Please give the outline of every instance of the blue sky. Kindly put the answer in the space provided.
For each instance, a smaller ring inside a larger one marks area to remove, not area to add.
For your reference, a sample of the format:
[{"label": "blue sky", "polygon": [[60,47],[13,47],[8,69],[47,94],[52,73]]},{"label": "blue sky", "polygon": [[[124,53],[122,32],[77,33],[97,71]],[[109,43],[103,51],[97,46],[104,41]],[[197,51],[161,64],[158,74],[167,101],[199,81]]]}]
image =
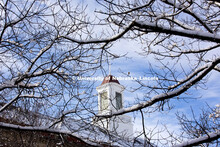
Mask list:
[{"label": "blue sky", "polygon": [[[149,114],[145,113],[145,123],[148,129],[150,128],[153,129],[156,125],[158,126],[156,130],[165,128],[164,127],[165,124],[170,131],[176,131],[176,133],[179,133],[180,126],[178,124],[175,114],[178,112],[187,114],[191,115],[191,108],[193,109],[194,113],[198,115],[201,111],[202,108],[209,106],[213,107],[220,102],[219,97],[220,93],[219,89],[220,87],[220,83],[216,79],[220,78],[219,72],[212,71],[209,75],[208,81],[204,87],[196,89],[194,87],[187,91],[188,95],[183,94],[179,97],[187,97],[183,100],[171,100],[170,105],[173,106],[173,109],[166,111],[161,112],[157,112]],[[111,51],[119,55],[127,54],[127,58],[121,58],[111,61],[111,74],[117,76],[125,76],[120,72],[126,72],[124,73],[130,72],[132,76],[137,77],[142,76],[146,76],[144,72],[147,72],[149,67],[148,62],[154,61],[152,57],[148,56],[144,57],[139,55],[138,53],[142,52],[142,45],[135,41],[127,41],[123,40],[115,43],[111,49]],[[130,92],[130,87],[134,87],[138,85],[133,81],[119,81],[122,85],[126,87],[124,94],[125,104],[129,105],[128,104],[133,102],[136,97],[142,98],[146,91],[142,90],[133,92]],[[138,131],[142,130],[141,120],[140,115],[135,112],[127,115],[134,116],[134,130],[138,132]],[[148,81],[150,85],[157,84],[153,81]],[[106,66],[106,70],[108,71],[108,66]],[[182,63],[183,65],[187,65],[186,63]],[[167,135],[164,131],[163,135]],[[96,84],[101,83],[100,81]],[[153,65],[156,63],[152,63]]]},{"label": "blue sky", "polygon": [[[220,89],[220,84],[219,80],[220,76],[218,72],[211,72],[209,75],[208,81],[205,86],[203,86],[204,89],[200,88],[196,89],[192,88],[188,91],[189,95],[182,94],[181,97],[189,97],[184,100],[171,100],[170,104],[175,107],[169,111],[157,112],[149,114],[145,114],[146,118],[145,123],[150,128],[154,128],[158,122],[159,129],[165,124],[172,130],[178,130],[179,126],[174,114],[177,112],[182,112],[190,115],[191,109],[193,107],[194,112],[198,114],[202,108],[207,106],[207,104],[213,107],[220,102],[219,96],[220,94],[219,87]],[[125,55],[129,58],[121,58],[111,61],[111,74],[115,76],[123,76],[122,72],[126,73],[130,72],[132,77],[133,76],[137,77],[142,76],[146,76],[144,72],[148,72],[149,66],[149,61],[153,66],[158,64],[154,60],[152,56],[141,56],[140,53],[143,53],[142,47],[147,46],[137,41],[133,40],[119,40],[121,41],[116,41],[110,49],[114,53],[118,55]],[[142,98],[146,91],[143,90],[132,92],[129,91],[130,87],[138,86],[132,81],[119,81],[122,85],[126,87],[124,94],[125,103],[127,104],[133,101],[137,97]],[[93,14],[95,9],[101,9],[101,7],[97,5],[94,1],[88,0],[81,1],[85,4],[89,4],[86,10],[88,13]],[[136,116],[134,123],[135,130],[141,130],[141,121],[140,114],[136,115],[136,113],[132,113],[127,115]],[[186,68],[188,67],[188,62],[184,61],[184,57],[180,63]],[[95,86],[101,85],[101,81],[96,81]],[[95,76],[103,76],[99,70]],[[157,84],[153,81],[149,81],[149,84],[151,85]],[[206,55],[211,57],[215,54],[219,54],[216,52],[212,52],[212,55]],[[107,73],[108,71],[108,67],[106,64],[104,67]],[[210,44],[201,44],[202,46],[207,45],[207,46]],[[94,19],[94,14],[90,16]],[[170,63],[175,62],[170,59]]]},{"label": "blue sky", "polygon": [[[176,99],[170,101],[170,105],[174,108],[173,109],[160,112],[148,113],[148,108],[144,109],[145,121],[145,126],[147,126],[147,129],[152,129],[157,126],[156,130],[164,128],[164,125],[166,125],[170,131],[175,131],[178,133],[179,126],[176,118],[175,113],[179,112],[187,114],[191,114],[191,107],[197,115],[202,111],[200,110],[208,105],[212,107],[220,103],[219,94],[220,96],[220,81],[219,83],[220,76],[218,72],[213,71],[209,75],[206,85],[196,89],[192,87],[188,92],[187,90],[188,95],[184,94],[180,97],[186,97],[186,99],[174,100]],[[121,56],[125,55],[127,56],[116,59],[110,61],[111,67],[111,74],[118,77],[121,76],[126,76],[122,73],[126,73],[130,72],[131,77],[138,77],[140,76],[145,77],[149,76],[150,77],[153,75],[145,74],[149,72],[149,62],[154,69],[158,64],[154,59],[152,55],[147,55],[143,51],[143,49],[146,49],[146,44],[141,44],[140,41],[134,40],[119,40],[114,42],[110,50],[113,53]],[[138,98],[142,101],[144,101],[144,96],[148,91],[150,89],[143,89],[132,92],[131,91],[132,88],[137,88],[138,84],[134,81],[119,81],[125,88],[124,95],[125,107],[127,107],[138,102],[136,99]],[[80,2],[88,5],[86,12],[93,19],[95,18],[94,11],[96,9],[103,9],[94,2],[96,1],[88,0],[84,0],[82,1],[78,0],[71,3],[74,7]],[[140,132],[142,129],[140,113],[134,113],[125,114],[133,117],[134,127],[134,131]],[[183,56],[180,62],[182,66],[188,70],[188,62]],[[142,81],[151,86],[157,86],[156,81]],[[215,51],[205,56],[212,58],[213,54],[214,55],[220,54],[216,51]],[[108,73],[109,66],[104,62],[104,70]],[[103,76],[101,70],[96,72],[94,76]],[[100,85],[102,81],[95,81],[94,87],[96,87]],[[169,61],[172,65],[176,61],[169,59],[163,61],[165,62]],[[99,31],[106,28],[95,28],[94,31]],[[162,74],[162,69],[155,69],[158,73]],[[201,44],[201,46],[209,46],[208,42],[207,44]],[[93,94],[98,94],[94,88]],[[181,67],[177,65],[177,71]],[[155,94],[151,94],[151,97],[155,96]],[[162,135],[166,135],[166,133],[162,133]],[[192,59],[193,61],[193,56],[190,56]]]}]

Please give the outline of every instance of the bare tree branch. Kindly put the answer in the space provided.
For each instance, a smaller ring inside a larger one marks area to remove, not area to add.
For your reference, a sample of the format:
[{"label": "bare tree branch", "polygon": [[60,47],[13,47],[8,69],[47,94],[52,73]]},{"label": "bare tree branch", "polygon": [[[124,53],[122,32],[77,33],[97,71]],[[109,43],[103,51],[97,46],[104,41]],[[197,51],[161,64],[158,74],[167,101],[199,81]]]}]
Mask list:
[{"label": "bare tree branch", "polygon": [[189,140],[177,145],[174,145],[174,147],[182,147],[191,146],[195,146],[199,145],[203,143],[207,143],[218,139],[220,138],[220,134],[219,130],[216,132],[210,133],[206,135],[195,139]]},{"label": "bare tree branch", "polygon": [[158,32],[167,34],[180,36],[185,37],[187,37],[195,39],[201,39],[201,40],[213,42],[220,43],[220,36],[216,34],[208,33],[199,31],[185,30],[181,30],[173,28],[169,28],[156,23],[152,23],[140,21],[135,21],[135,23],[134,25],[142,29],[146,29],[142,31],[147,33],[150,32]]},{"label": "bare tree branch", "polygon": [[[207,75],[210,71],[214,69],[215,66],[219,63],[220,63],[220,58],[219,58],[215,60],[210,64],[209,64],[207,68],[203,68],[204,70],[194,77],[195,78],[191,80],[186,83],[186,84],[179,88],[170,92],[165,93],[155,96],[150,100],[143,103],[138,104],[128,108],[121,109],[118,111],[114,113],[107,115],[96,115],[99,117],[103,117],[108,118],[114,116],[120,115],[131,112],[135,111],[151,106],[156,103],[162,101],[172,98],[181,94],[188,90],[191,87]],[[205,66],[207,66],[206,64]]]}]

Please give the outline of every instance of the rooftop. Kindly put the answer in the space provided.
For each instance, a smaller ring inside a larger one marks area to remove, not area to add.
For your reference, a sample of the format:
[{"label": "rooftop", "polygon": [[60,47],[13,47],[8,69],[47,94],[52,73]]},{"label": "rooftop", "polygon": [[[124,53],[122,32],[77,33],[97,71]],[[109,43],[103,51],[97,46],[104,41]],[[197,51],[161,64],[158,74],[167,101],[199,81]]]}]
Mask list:
[{"label": "rooftop", "polygon": [[118,80],[116,79],[118,78],[113,77],[115,76],[109,75],[105,77],[101,84],[102,85],[106,84],[107,83],[111,83],[109,82],[120,84]]}]

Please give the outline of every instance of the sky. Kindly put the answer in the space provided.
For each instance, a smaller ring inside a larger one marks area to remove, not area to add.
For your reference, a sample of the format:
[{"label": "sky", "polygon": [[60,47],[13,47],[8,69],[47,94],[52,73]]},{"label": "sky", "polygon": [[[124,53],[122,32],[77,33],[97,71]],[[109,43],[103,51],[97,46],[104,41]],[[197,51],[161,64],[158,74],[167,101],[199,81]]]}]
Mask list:
[{"label": "sky", "polygon": [[[196,89],[192,88],[189,92],[189,95],[180,95],[183,97],[189,97],[188,99],[182,100],[171,100],[170,105],[174,107],[170,110],[160,112],[148,113],[146,108],[143,110],[145,117],[145,125],[148,130],[154,130],[155,132],[158,130],[163,130],[165,125],[171,131],[175,131],[178,135],[180,127],[176,118],[176,113],[178,112],[187,114],[191,114],[191,107],[197,115],[200,113],[202,108],[208,105],[212,107],[220,103],[219,94],[220,96],[220,81],[219,83],[220,76],[218,72],[210,72],[208,80],[205,87]],[[113,60],[110,61],[111,67],[111,74],[117,77],[126,76],[122,73],[127,73],[129,72],[131,76],[139,78],[140,76],[143,77],[147,76],[151,77],[152,75],[146,73],[149,69],[149,62],[154,66],[158,65],[154,61],[153,56],[142,56],[139,54],[143,54],[144,45],[136,40],[120,40],[115,42],[110,49],[111,52],[120,55],[126,55],[126,58],[124,57]],[[124,92],[124,106],[127,107],[132,103],[136,103],[135,100],[137,98],[143,98],[146,92],[145,89],[131,92],[131,88],[137,87],[139,85],[133,81],[119,80],[120,84],[126,88]],[[95,19],[95,15],[94,11],[102,9],[94,0],[78,0],[70,2],[74,6],[80,3],[87,5],[86,12],[92,18],[90,19]],[[133,117],[134,131],[135,135],[138,135],[138,132],[142,131],[142,123],[140,113],[135,112],[133,113],[125,114]],[[152,80],[153,81],[142,81],[148,83],[152,86],[156,85],[156,82]],[[104,68],[108,74],[109,70],[109,66],[106,64],[104,64]],[[103,76],[102,71],[98,71],[94,76]],[[95,81],[95,87],[99,86],[102,81]],[[185,67],[189,64],[183,60],[181,64]],[[167,133],[166,132],[162,132],[161,135],[166,137]],[[211,56],[214,54],[220,54],[214,51]],[[94,90],[94,94],[97,94],[96,90]],[[99,29],[95,29],[95,31],[99,31]],[[153,136],[155,138],[159,136]],[[173,60],[169,62],[174,62]]]},{"label": "sky", "polygon": [[[220,96],[220,81],[219,83],[220,76],[218,72],[213,71],[209,74],[207,84],[204,86],[196,88],[198,89],[192,88],[188,91],[187,90],[188,95],[184,94],[180,97],[188,97],[185,99],[175,100],[171,100],[169,104],[173,107],[171,110],[165,110],[160,112],[148,113],[149,109],[143,109],[144,114],[145,118],[145,125],[148,130],[153,130],[156,132],[159,130],[163,130],[165,126],[171,131],[175,131],[176,134],[180,133],[180,127],[176,118],[176,112],[183,113],[189,115],[191,114],[191,108],[197,115],[201,113],[201,109],[208,106],[213,107],[220,103],[219,94]],[[152,55],[144,56],[143,49],[146,49],[146,45],[142,44],[136,40],[126,40],[121,39],[113,43],[112,47],[109,49],[112,53],[123,56],[123,55],[127,55],[124,57],[118,58],[110,61],[111,69],[111,73],[109,70],[109,66],[104,62],[104,69],[107,74],[111,74],[117,77],[125,77],[125,74],[130,73],[130,76],[137,78],[142,77],[152,77],[154,76],[148,73],[150,68],[149,64],[150,62],[153,68],[159,64],[155,62]],[[124,94],[124,106],[127,107],[131,106],[131,104],[137,103],[136,99],[138,98],[144,101],[144,95],[148,92],[147,89],[141,89],[133,92],[131,88],[137,88],[139,85],[135,81],[129,80],[119,80],[120,84],[125,87]],[[94,11],[97,10],[102,9],[102,7],[96,4],[94,0],[77,0],[72,2],[72,5],[75,6],[80,3],[87,5],[86,13],[90,15],[91,19],[95,19]],[[134,134],[137,135],[142,129],[142,122],[141,118],[140,113],[134,112],[126,114],[133,118],[134,129]],[[157,82],[153,80],[148,81],[146,80],[142,82],[148,84],[151,86],[156,86]],[[188,68],[188,63],[184,58],[180,61],[184,68]],[[102,70],[96,72],[94,76],[98,76],[102,77],[103,75]],[[209,55],[206,55],[211,57],[216,54],[216,55],[220,54],[217,52],[213,52]],[[95,81],[95,87],[99,86],[102,81]],[[161,136],[166,137],[167,133],[162,131]],[[162,69],[157,69],[158,73],[162,73]],[[97,92],[94,88],[93,94],[97,94]],[[210,44],[202,44],[202,46],[207,46]],[[151,94],[151,97],[155,96],[155,94]],[[99,31],[99,28],[94,30],[95,31]],[[176,61],[171,61],[169,62],[173,63]],[[178,66],[177,70],[181,68]],[[155,135],[154,138],[159,137]]]},{"label": "sky", "polygon": [[[175,116],[177,112],[188,114],[191,114],[191,107],[197,115],[200,113],[202,108],[208,105],[212,107],[220,103],[219,94],[220,96],[220,90],[219,92],[220,84],[219,80],[220,76],[218,72],[210,72],[208,80],[205,87],[196,89],[192,88],[189,92],[189,95],[180,95],[183,97],[190,97],[189,99],[181,100],[171,100],[170,104],[173,106],[173,109],[167,111],[151,113],[149,114],[145,113],[145,124],[147,127],[152,129],[158,126],[158,129],[162,129],[165,124],[171,131],[176,131],[176,133],[179,133],[178,129],[181,129]],[[130,72],[130,75],[136,77],[143,76],[147,76],[144,73],[148,71],[149,65],[148,63],[150,62],[154,65],[152,56],[139,56],[143,51],[143,45],[137,41],[133,40],[119,40],[121,41],[116,41],[110,49],[114,53],[118,55],[122,55],[126,54],[126,58],[121,58],[111,61],[111,74],[115,76],[124,76],[122,72],[126,73]],[[133,101],[137,97],[142,97],[145,93],[144,89],[143,91],[130,92],[130,87],[132,87],[136,84],[132,81],[119,81],[122,85],[126,87],[124,94],[125,105],[129,105],[129,103]],[[140,114],[135,113],[125,114],[134,117],[134,130],[138,132],[138,131],[142,130],[141,119]],[[81,1],[89,6],[86,11],[93,15],[95,9],[102,9],[101,7],[96,5],[94,1],[86,0]],[[101,84],[101,81],[96,81],[95,85],[97,86]],[[151,85],[155,84],[155,81],[148,81]],[[105,69],[108,73],[109,68],[106,64]],[[183,60],[181,65],[187,65]],[[98,73],[97,76],[104,76],[100,73]],[[167,133],[161,133],[164,135]],[[147,75],[148,76],[152,75]]]},{"label": "sky", "polygon": [[[197,116],[202,112],[202,108],[210,107],[214,107],[220,103],[219,97],[220,93],[219,89],[220,87],[220,83],[216,79],[220,78],[219,72],[211,72],[209,75],[208,81],[205,86],[197,89],[193,88],[188,91],[189,95],[182,94],[181,97],[189,97],[183,100],[171,100],[170,105],[174,107],[170,110],[160,112],[156,112],[148,114],[146,111],[145,116],[145,125],[147,129],[154,130],[155,132],[159,130],[164,130],[165,126],[167,127],[169,131],[179,134],[181,129],[178,123],[179,123],[176,117],[177,112],[186,114],[191,117],[191,108]],[[137,42],[133,41],[128,42],[124,41],[120,41],[113,46],[111,50],[118,54],[126,54],[130,58],[125,58],[117,59],[111,62],[111,74],[115,76],[125,76],[122,72],[126,73],[130,72],[130,75],[134,77],[145,76],[144,71],[145,72],[149,69],[148,62],[151,61],[151,57],[143,57],[138,54],[138,52],[142,52],[141,47]],[[144,96],[145,92],[144,90],[140,91],[131,92],[129,87],[135,87],[134,85],[139,86],[133,81],[119,80],[120,84],[126,87],[126,89],[124,92],[124,97],[125,105],[127,106],[134,101],[134,99],[138,97],[140,98]],[[140,113],[133,113],[125,114],[133,117],[134,129],[136,136],[142,129],[142,123]],[[150,85],[155,85],[155,81],[145,81],[150,83]],[[162,132],[160,136],[164,136],[168,135],[167,132]],[[101,81],[96,81],[97,85],[101,84]],[[108,71],[108,66],[106,66],[106,70]],[[157,138],[156,134],[153,138]],[[151,76],[150,74],[146,76]],[[156,130],[154,128],[157,126]]]},{"label": "sky", "polygon": [[[150,113],[152,114],[146,114],[145,124],[149,130],[149,128],[153,129],[157,125],[159,130],[164,128],[164,125],[168,126],[169,130],[179,133],[180,126],[178,125],[178,121],[176,118],[176,113],[178,112],[187,114],[191,114],[191,107],[195,113],[197,114],[201,113],[201,109],[208,106],[215,107],[216,104],[220,103],[219,97],[220,93],[219,89],[220,87],[220,83],[216,79],[220,78],[219,72],[212,72],[209,77],[208,81],[204,87],[204,89],[200,88],[196,89],[193,88],[188,91],[189,95],[180,95],[189,97],[189,99],[181,100],[171,100],[171,105],[175,107],[169,111]],[[130,42],[124,43],[123,41],[115,44],[115,50],[118,48],[128,52],[128,56],[132,58],[128,59],[122,59],[117,61],[112,61],[111,74],[118,76],[122,76],[121,71],[126,72],[124,73],[130,72],[132,76],[136,77],[143,76],[143,72],[147,71],[148,65],[148,61],[152,60],[141,57],[136,53],[141,51],[136,42]],[[132,81],[119,81],[122,85],[126,87],[127,90],[124,91],[124,95],[125,103],[129,103],[136,97],[141,97],[144,95],[144,91],[129,92],[129,88],[134,86],[135,83]],[[134,118],[134,130],[138,132],[138,131],[142,130],[141,119],[140,114]],[[156,83],[153,81],[149,81],[150,85],[154,85]],[[164,131],[163,135],[167,134]]]}]

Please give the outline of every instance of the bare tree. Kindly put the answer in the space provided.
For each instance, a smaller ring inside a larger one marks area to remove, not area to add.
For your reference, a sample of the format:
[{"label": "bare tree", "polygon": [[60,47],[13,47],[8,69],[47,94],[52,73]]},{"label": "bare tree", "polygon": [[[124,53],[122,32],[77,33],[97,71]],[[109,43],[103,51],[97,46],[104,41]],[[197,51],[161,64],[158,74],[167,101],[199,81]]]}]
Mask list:
[{"label": "bare tree", "polygon": [[[137,90],[141,89],[145,91],[145,97],[138,99],[139,103],[109,115],[104,115],[99,117],[108,117],[115,116],[143,109],[147,112],[154,106],[151,112],[158,111],[171,108],[169,104],[170,100],[175,99],[183,99],[190,90],[196,88],[204,86],[211,72],[219,72],[219,65],[220,60],[218,52],[220,40],[219,31],[219,18],[218,20],[220,2],[215,1],[209,2],[211,1],[173,0],[153,0],[145,1],[140,0],[136,1],[120,0],[106,0],[102,1],[96,0],[106,9],[98,12],[106,16],[107,24],[111,24],[111,26],[115,32],[130,29],[122,38],[127,40],[138,39],[143,46],[143,51],[141,54],[155,60],[149,61],[150,67],[147,72],[159,78],[158,83],[154,86],[145,82],[137,81],[140,86],[133,88]],[[215,130],[205,130],[209,133],[213,133],[215,134],[205,138],[203,142],[209,142],[210,138],[217,139],[219,138],[219,129]],[[199,143],[199,139],[195,139],[195,142]],[[191,138],[199,138],[197,135]]]},{"label": "bare tree", "polygon": [[[18,1],[10,0],[2,0],[0,3],[0,10],[1,14],[0,19],[0,84],[0,97],[1,107],[0,109],[1,117],[7,117],[7,123],[17,121],[21,124],[36,127],[45,127],[51,128],[63,121],[65,116],[72,114],[75,119],[81,118],[85,122],[91,119],[91,115],[95,112],[95,108],[97,105],[95,96],[91,94],[93,89],[92,84],[77,80],[76,76],[86,76],[94,74],[96,70],[101,68],[103,59],[104,61],[107,53],[107,46],[108,40],[100,41],[98,36],[96,40],[92,40],[93,30],[93,21],[84,13],[85,8],[82,4],[72,3],[65,1],[41,1],[35,0],[31,1],[27,0]],[[102,34],[95,33],[101,37]],[[1,127],[5,128],[2,123]],[[47,123],[53,121],[53,123]]]},{"label": "bare tree", "polygon": [[[159,111],[169,108],[169,101],[173,99],[181,99],[182,94],[205,83],[208,75],[213,71],[220,71],[219,66],[220,60],[218,52],[220,40],[219,31],[219,9],[220,5],[217,1],[169,0],[151,0],[147,1],[143,0],[132,1],[126,0],[96,0],[103,8],[95,13],[101,16],[93,19],[90,15],[86,14],[86,7],[81,4],[76,5],[71,3],[71,1],[41,1],[35,0],[31,1],[25,0],[20,1],[8,0],[2,0],[0,3],[0,78],[0,101],[2,104],[0,111],[1,115],[5,115],[12,105],[20,108],[29,112],[34,112],[55,118],[53,124],[48,124],[48,128],[52,128],[65,120],[66,116],[71,116],[76,119],[81,119],[87,124],[93,116],[102,117],[106,118],[140,110],[141,117],[144,117],[142,110],[153,107],[149,112]],[[138,103],[108,115],[97,115],[97,97],[92,94],[94,83],[79,81],[74,77],[94,75],[97,70],[103,70],[102,64],[111,56],[113,59],[121,56],[111,53],[109,49],[114,42],[121,39],[131,40],[135,39],[139,41],[143,44],[143,56],[154,57],[154,61],[150,62],[150,68],[148,72],[159,78],[155,86],[138,81],[139,86],[134,89],[143,89],[145,92],[145,97],[138,99]],[[150,145],[150,138],[147,138],[144,124],[143,127],[143,132],[147,141]],[[34,126],[41,126],[41,122]],[[219,130],[217,130],[218,137],[219,139]],[[183,66],[184,61],[187,65]]]},{"label": "bare tree", "polygon": [[[187,117],[185,114],[177,114],[183,133],[188,140],[190,140],[190,141],[180,144],[179,146],[189,146],[198,145],[204,143],[203,145],[206,146],[214,145],[217,146],[219,145],[219,139],[218,141],[219,135],[212,133],[214,134],[210,134],[210,132],[218,132],[219,125],[219,116],[218,107],[216,108],[210,108],[210,107],[202,110],[202,113],[198,116],[200,117],[196,116],[192,109],[192,118]],[[200,138],[199,142],[198,142],[195,140],[191,140],[193,138]]]}]

